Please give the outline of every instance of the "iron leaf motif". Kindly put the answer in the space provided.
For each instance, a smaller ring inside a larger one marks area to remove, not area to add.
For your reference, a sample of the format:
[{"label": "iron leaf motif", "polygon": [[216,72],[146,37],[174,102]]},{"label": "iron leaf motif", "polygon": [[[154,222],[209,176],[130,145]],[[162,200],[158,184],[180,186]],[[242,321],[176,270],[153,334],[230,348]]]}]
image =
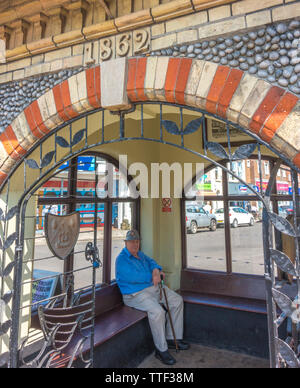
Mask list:
[{"label": "iron leaf motif", "polygon": [[15,233],[11,234],[6,240],[3,245],[3,249],[5,250],[9,248],[13,243],[16,239],[17,233],[16,235],[16,231]]},{"label": "iron leaf motif", "polygon": [[165,127],[168,133],[175,135],[180,135],[181,133],[181,132],[178,127],[176,123],[172,121],[168,120],[162,120],[162,123]]},{"label": "iron leaf motif", "polygon": [[18,206],[14,206],[16,207],[11,208],[8,212],[5,217],[4,216],[5,221],[9,221],[11,219],[16,215],[18,208]]},{"label": "iron leaf motif", "polygon": [[232,158],[234,160],[240,160],[249,158],[257,147],[257,144],[245,144],[247,145],[243,145],[236,150]]},{"label": "iron leaf motif", "polygon": [[9,353],[7,352],[5,353],[0,355],[0,368],[6,366],[9,361]]},{"label": "iron leaf motif", "polygon": [[0,221],[3,221],[4,219],[4,213],[2,209],[0,207]]},{"label": "iron leaf motif", "polygon": [[283,253],[279,251],[274,249],[270,249],[271,254],[271,258],[274,260],[277,265],[282,271],[287,273],[293,276],[297,276],[297,273],[295,268],[289,257]]},{"label": "iron leaf motif", "polygon": [[0,325],[0,335],[6,334],[11,327],[12,321],[10,320],[6,321],[5,323],[1,324]]},{"label": "iron leaf motif", "polygon": [[44,168],[48,166],[51,162],[55,153],[55,151],[50,151],[52,152],[47,153],[43,159],[41,163],[41,168]]},{"label": "iron leaf motif", "polygon": [[282,311],[284,313],[288,316],[290,317],[294,311],[293,304],[292,300],[287,296],[279,291],[273,288],[272,291],[273,296],[278,306]]},{"label": "iron leaf motif", "polygon": [[64,138],[60,136],[57,136],[56,139],[56,143],[62,147],[62,148],[66,148],[70,147],[69,143]]},{"label": "iron leaf motif", "polygon": [[184,135],[189,134],[191,134],[197,131],[202,124],[204,118],[202,117],[197,119],[191,121],[191,122],[187,124],[186,128],[184,130]]},{"label": "iron leaf motif", "polygon": [[209,151],[218,157],[222,159],[229,159],[229,157],[226,151],[223,146],[218,143],[212,142],[207,142],[206,145],[208,151]]},{"label": "iron leaf motif", "polygon": [[0,276],[5,278],[5,277],[9,276],[15,265],[15,262],[12,262],[8,264],[4,270],[2,274],[2,271],[0,271]]},{"label": "iron leaf motif", "polygon": [[7,292],[0,300],[1,300],[6,304],[7,304],[11,301],[13,294],[13,292]]},{"label": "iron leaf motif", "polygon": [[75,134],[75,135],[72,141],[71,145],[74,146],[79,143],[82,139],[85,131],[85,129],[83,129],[81,130]]},{"label": "iron leaf motif", "polygon": [[34,169],[39,169],[39,166],[35,160],[31,159],[27,160],[26,159],[26,164],[27,164],[29,168]]},{"label": "iron leaf motif", "polygon": [[285,362],[287,363],[289,367],[294,368],[298,368],[300,367],[300,363],[291,347],[285,342],[278,338],[276,339],[279,350],[280,353]]},{"label": "iron leaf motif", "polygon": [[284,218],[272,212],[268,212],[268,213],[270,220],[276,229],[281,232],[287,235],[294,237],[296,237],[296,233],[292,225]]},{"label": "iron leaf motif", "polygon": [[0,320],[3,315],[4,311],[4,310],[6,306],[6,304],[3,299],[0,299]]}]

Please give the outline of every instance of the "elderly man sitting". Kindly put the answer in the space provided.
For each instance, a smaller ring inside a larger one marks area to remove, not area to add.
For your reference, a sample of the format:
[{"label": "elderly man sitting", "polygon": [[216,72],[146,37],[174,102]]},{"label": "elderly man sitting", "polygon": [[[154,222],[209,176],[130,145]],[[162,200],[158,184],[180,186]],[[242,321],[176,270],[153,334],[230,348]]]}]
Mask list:
[{"label": "elderly man sitting", "polygon": [[[161,296],[159,284],[161,281],[161,274],[165,277],[161,267],[152,259],[139,250],[140,246],[140,238],[137,230],[132,230],[127,233],[125,241],[126,246],[121,252],[117,258],[116,263],[116,280],[122,294],[125,305],[147,312],[150,326],[156,350],[155,355],[159,360],[168,365],[173,365],[176,361],[168,351],[168,348],[175,349],[175,343],[173,338],[171,324],[168,316],[166,321],[166,314],[161,304],[166,305],[163,294]],[[166,295],[168,302],[178,347],[181,351],[189,348],[189,344],[183,341],[183,302],[182,297],[165,286]]]}]

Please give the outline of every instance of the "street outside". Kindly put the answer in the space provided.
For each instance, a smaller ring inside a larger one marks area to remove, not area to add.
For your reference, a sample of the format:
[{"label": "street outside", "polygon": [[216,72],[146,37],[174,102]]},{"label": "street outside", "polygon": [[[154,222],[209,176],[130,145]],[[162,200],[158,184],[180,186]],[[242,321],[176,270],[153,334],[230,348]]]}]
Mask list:
[{"label": "street outside", "polygon": [[[262,238],[262,223],[257,223],[252,226],[240,226],[237,228],[231,228],[232,264],[233,268],[233,272],[250,274],[263,275],[264,271],[263,243]],[[214,232],[207,229],[200,230],[195,234],[187,234],[187,252],[188,266],[194,268],[205,270],[226,271],[225,236],[225,231],[224,227],[220,227]]]},{"label": "street outside", "polygon": [[[235,229],[231,227],[232,257],[233,272],[261,275],[264,275],[264,265],[262,239],[262,223],[256,223],[253,227],[247,226],[241,226]],[[194,268],[205,270],[226,271],[225,238],[224,228],[220,227],[214,232],[208,230],[200,230],[195,234],[187,234],[187,248],[188,266]],[[91,285],[92,279],[92,267],[90,263],[86,261],[84,252],[87,243],[93,240],[93,232],[88,230],[81,230],[78,242],[75,247],[74,264],[75,289]],[[63,273],[63,261],[53,257],[46,243],[44,238],[36,239],[35,252],[35,264],[34,269]],[[127,231],[113,230],[112,247],[112,274],[111,278],[115,279],[115,262],[116,258],[124,246],[124,238]],[[102,254],[103,250],[103,232],[99,230],[97,244],[99,250],[101,262],[103,260]],[[102,268],[98,268],[96,279],[97,283],[102,283]],[[51,257],[50,259],[42,260],[38,260],[47,257]]]},{"label": "street outside", "polygon": [[[86,229],[81,229],[77,243],[74,249],[74,275],[75,289],[91,286],[92,280],[92,266],[90,262],[86,261],[85,256],[85,249],[88,242],[94,242],[94,235],[92,230]],[[64,262],[57,258],[53,258],[53,255],[49,249],[44,238],[36,239],[35,250],[35,255],[34,269],[54,272],[59,273],[63,273]],[[112,259],[111,278],[115,279],[115,261],[118,255],[124,246],[124,239],[127,231],[113,229],[112,236]],[[97,235],[98,236],[97,245],[101,262],[103,262],[103,228],[98,228]],[[96,283],[102,283],[102,268],[100,267],[96,272]],[[49,259],[39,261],[39,259],[48,258],[49,256]]]}]

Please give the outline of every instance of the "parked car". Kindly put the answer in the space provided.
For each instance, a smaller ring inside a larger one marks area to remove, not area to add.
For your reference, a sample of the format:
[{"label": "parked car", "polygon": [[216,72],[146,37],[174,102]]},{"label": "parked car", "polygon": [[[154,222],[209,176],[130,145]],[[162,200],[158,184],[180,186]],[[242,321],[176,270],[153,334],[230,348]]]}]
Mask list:
[{"label": "parked car", "polygon": [[[238,207],[229,207],[229,213],[230,223],[232,227],[236,228],[240,225],[248,225],[253,226],[254,224],[254,219],[253,215],[242,208]],[[217,225],[221,225],[224,224],[224,210],[225,209],[221,208],[217,210],[216,209],[215,213],[217,220]]]},{"label": "parked car", "polygon": [[194,234],[197,233],[198,229],[201,228],[208,228],[212,231],[216,231],[217,225],[217,221],[216,216],[205,211],[202,207],[195,205],[187,205],[186,208],[186,223],[187,231]]}]

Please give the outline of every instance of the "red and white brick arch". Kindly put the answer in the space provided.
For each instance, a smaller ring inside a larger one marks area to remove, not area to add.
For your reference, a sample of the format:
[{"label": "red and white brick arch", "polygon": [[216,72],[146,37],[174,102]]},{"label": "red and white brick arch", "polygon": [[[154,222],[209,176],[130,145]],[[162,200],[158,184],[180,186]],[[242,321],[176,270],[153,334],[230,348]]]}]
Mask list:
[{"label": "red and white brick arch", "polygon": [[0,136],[0,185],[4,182],[13,167],[31,148],[39,140],[58,126],[83,113],[102,107],[108,109],[127,109],[130,103],[149,101],[165,101],[199,108],[227,119],[251,131],[267,142],[275,149],[286,155],[296,166],[300,167],[300,103],[298,97],[286,90],[268,83],[240,70],[204,61],[184,58],[156,57],[152,56],[117,60],[103,63],[99,66],[85,70],[54,87],[28,106],[5,130]]}]

